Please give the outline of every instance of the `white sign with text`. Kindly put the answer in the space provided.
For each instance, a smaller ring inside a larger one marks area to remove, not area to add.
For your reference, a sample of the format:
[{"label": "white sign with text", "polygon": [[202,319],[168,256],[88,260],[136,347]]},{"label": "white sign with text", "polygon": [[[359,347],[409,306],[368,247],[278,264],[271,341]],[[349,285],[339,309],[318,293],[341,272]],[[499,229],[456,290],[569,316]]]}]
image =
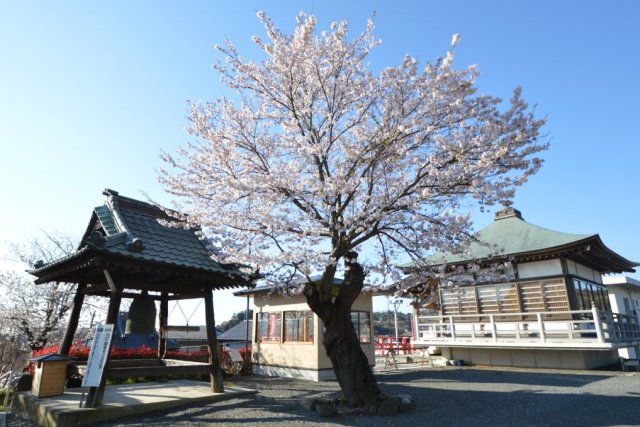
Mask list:
[{"label": "white sign with text", "polygon": [[113,334],[114,324],[105,324],[103,325],[97,325],[94,338],[87,363],[87,368],[82,383],[82,387],[98,387],[100,384],[102,376],[105,366]]}]

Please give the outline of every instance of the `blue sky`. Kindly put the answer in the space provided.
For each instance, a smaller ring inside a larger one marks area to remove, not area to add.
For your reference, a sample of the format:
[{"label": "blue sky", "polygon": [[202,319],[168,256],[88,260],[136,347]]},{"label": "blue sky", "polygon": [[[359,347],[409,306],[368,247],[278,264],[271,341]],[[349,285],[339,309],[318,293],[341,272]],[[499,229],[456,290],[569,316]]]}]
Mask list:
[{"label": "blue sky", "polygon": [[[638,82],[640,36],[637,30],[640,2],[632,1],[442,1],[318,1],[222,1],[0,2],[0,180],[0,256],[6,256],[4,241],[20,242],[42,230],[57,231],[80,237],[93,207],[103,203],[102,188],[112,188],[127,196],[140,197],[142,190],[161,203],[170,201],[156,179],[160,150],[172,151],[187,142],[187,100],[210,100],[225,94],[210,66],[219,57],[213,46],[231,38],[245,56],[256,55],[250,36],[264,34],[255,13],[262,9],[287,31],[295,26],[295,15],[301,10],[317,14],[321,27],[328,27],[332,21],[349,18],[353,33],[363,30],[367,19],[375,9],[377,34],[384,42],[370,57],[375,69],[398,63],[406,52],[425,62],[445,53],[454,32],[463,35],[456,59],[457,67],[479,64],[481,92],[508,98],[515,86],[523,86],[525,99],[549,120],[544,130],[552,147],[542,155],[547,163],[517,194],[514,205],[530,223],[561,231],[586,234],[599,233],[606,245],[627,258],[640,261],[638,222],[638,137],[640,86]],[[478,229],[492,220],[493,213],[475,216]],[[244,309],[242,299],[228,305],[230,312]]]}]

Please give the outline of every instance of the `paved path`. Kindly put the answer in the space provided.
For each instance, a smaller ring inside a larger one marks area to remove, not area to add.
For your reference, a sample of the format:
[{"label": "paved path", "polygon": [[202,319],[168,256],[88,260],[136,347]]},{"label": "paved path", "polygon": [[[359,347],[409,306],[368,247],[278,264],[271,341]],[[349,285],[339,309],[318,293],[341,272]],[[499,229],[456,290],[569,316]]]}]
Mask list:
[{"label": "paved path", "polygon": [[253,377],[237,380],[238,385],[260,390],[257,395],[204,405],[194,405],[175,410],[125,420],[103,426],[177,426],[200,425],[233,426],[350,426],[539,426],[640,426],[640,372],[562,371],[462,368],[448,368],[377,372],[380,385],[387,394],[411,394],[419,404],[415,411],[388,418],[361,416],[342,416],[324,419],[302,407],[303,400],[316,395],[333,395],[339,390],[335,382],[316,383],[297,380]]}]

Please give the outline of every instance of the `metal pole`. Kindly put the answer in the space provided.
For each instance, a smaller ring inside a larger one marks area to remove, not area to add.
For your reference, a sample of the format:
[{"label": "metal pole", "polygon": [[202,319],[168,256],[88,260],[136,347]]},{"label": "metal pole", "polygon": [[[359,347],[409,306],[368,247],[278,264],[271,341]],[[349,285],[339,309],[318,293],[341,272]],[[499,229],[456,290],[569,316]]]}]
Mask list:
[{"label": "metal pole", "polygon": [[250,297],[247,293],[246,304],[246,310],[245,315],[246,329],[245,344],[244,367],[245,375],[248,375],[249,361],[248,349],[249,335],[249,309]]},{"label": "metal pole", "polygon": [[394,317],[395,337],[395,345],[393,346],[396,350],[399,346],[398,325],[397,313],[397,310],[398,306],[403,302],[399,300],[395,300],[393,303],[394,309]]}]

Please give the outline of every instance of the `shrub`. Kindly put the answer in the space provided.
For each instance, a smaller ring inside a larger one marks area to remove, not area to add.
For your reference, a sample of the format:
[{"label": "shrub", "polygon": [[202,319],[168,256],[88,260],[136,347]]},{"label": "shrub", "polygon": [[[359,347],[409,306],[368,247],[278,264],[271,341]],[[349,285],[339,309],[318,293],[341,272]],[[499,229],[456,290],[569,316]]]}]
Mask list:
[{"label": "shrub", "polygon": [[[146,346],[133,349],[124,349],[116,347],[112,348],[110,355],[110,359],[144,359],[157,358],[157,350]],[[219,360],[221,368],[228,373],[246,372],[252,374],[251,355],[251,348],[248,352],[248,358],[245,354],[245,349],[241,348],[239,351],[244,360],[243,366],[239,369],[233,364],[228,350],[221,349],[219,352]],[[197,351],[198,352],[167,351],[166,358],[198,362],[208,363],[209,359],[209,354],[207,350]],[[71,346],[69,356],[73,357],[80,361],[85,361],[89,358],[90,347],[83,345],[79,342]],[[54,345],[33,351],[33,357],[59,352],[59,345]],[[33,362],[29,362],[24,371],[34,375],[35,366]]]}]

